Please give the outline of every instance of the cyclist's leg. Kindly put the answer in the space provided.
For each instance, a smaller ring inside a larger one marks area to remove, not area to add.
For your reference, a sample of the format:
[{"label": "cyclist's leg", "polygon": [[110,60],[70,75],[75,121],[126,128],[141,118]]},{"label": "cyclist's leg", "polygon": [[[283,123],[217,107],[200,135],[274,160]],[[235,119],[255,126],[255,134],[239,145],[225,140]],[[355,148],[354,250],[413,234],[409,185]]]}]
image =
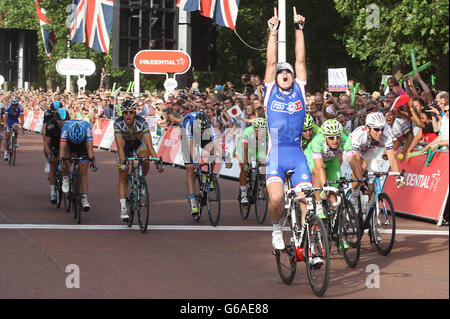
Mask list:
[{"label": "cyclist's leg", "polygon": [[[145,144],[144,139],[141,139],[141,143],[138,147],[136,151],[136,153],[138,156],[139,157],[150,157],[150,152],[147,148]],[[144,161],[142,165],[144,178],[148,174],[150,167],[150,162],[148,161]]]},{"label": "cyclist's leg", "polygon": [[49,164],[50,164],[49,169],[49,173],[48,177],[50,186],[51,198],[52,199],[50,199],[52,203],[56,203],[56,190],[55,186],[56,180],[56,174],[57,168],[59,161],[59,154],[54,152],[51,153],[51,158]]},{"label": "cyclist's leg", "polygon": [[[304,193],[299,190],[303,187],[312,187],[312,179],[310,170],[307,161],[306,157],[300,147],[296,148],[293,148],[290,152],[292,155],[287,158],[290,160],[290,169],[292,169],[296,172],[292,175],[292,184],[296,192],[296,197],[305,197]],[[301,216],[301,224],[303,224],[305,219],[306,213],[306,200],[300,200],[300,206],[303,213]]]},{"label": "cyclist's leg", "polygon": [[[341,171],[338,158],[334,158],[334,159],[325,163],[325,165],[327,180],[339,180],[341,177]],[[339,204],[337,201],[337,197],[335,193],[330,193],[330,200],[334,208],[336,209]],[[338,184],[331,184],[330,186],[338,188]]]}]

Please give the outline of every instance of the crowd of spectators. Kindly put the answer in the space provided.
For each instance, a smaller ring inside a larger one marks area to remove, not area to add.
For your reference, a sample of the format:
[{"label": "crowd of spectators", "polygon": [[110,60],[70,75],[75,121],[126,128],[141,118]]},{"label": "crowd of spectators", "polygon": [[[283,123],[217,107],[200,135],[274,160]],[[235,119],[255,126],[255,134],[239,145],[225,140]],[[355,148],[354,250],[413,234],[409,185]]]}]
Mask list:
[{"label": "crowd of spectators", "polygon": [[[112,91],[101,88],[94,92],[86,92],[71,94],[57,90],[32,89],[28,91],[4,92],[0,91],[0,106],[6,106],[12,96],[18,97],[22,106],[29,111],[44,112],[53,100],[59,100],[68,111],[72,119],[85,119],[93,125],[98,118],[111,119],[120,115],[116,106],[125,99],[133,99],[137,104],[139,116],[156,116],[158,127],[180,126],[182,117],[191,111],[202,110],[211,118],[216,128],[223,132],[226,128],[239,128],[243,129],[259,116],[264,116],[263,102],[264,98],[264,89],[262,76],[243,74],[240,80],[240,90],[236,89],[234,83],[231,81],[201,90],[197,82],[192,83],[191,87],[183,89],[178,88],[169,94],[153,93],[146,91],[137,98],[130,93],[121,93],[114,98]],[[307,92],[306,100],[307,108],[318,126],[330,118],[336,118],[350,134],[357,127],[365,124],[365,117],[372,112],[382,112],[386,117],[387,122],[395,141],[396,148],[402,147],[402,155],[409,153],[418,148],[435,148],[441,146],[448,146],[448,95],[446,91],[437,92],[423,81],[419,73],[409,78],[405,77],[400,82],[393,77],[389,78],[386,87],[381,86],[378,91],[370,93],[359,90],[352,99],[350,91],[338,93],[322,92]],[[401,94],[406,94],[411,98],[410,102],[389,112],[394,100]]]}]

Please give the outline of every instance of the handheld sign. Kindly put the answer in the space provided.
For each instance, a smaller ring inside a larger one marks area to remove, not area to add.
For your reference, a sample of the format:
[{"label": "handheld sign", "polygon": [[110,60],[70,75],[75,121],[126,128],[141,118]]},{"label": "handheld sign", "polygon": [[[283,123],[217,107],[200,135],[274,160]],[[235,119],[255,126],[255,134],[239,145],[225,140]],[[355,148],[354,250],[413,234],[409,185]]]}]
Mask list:
[{"label": "handheld sign", "polygon": [[328,69],[328,77],[329,91],[332,92],[346,91],[348,88],[348,84],[347,77],[346,68],[341,68],[337,69]]}]

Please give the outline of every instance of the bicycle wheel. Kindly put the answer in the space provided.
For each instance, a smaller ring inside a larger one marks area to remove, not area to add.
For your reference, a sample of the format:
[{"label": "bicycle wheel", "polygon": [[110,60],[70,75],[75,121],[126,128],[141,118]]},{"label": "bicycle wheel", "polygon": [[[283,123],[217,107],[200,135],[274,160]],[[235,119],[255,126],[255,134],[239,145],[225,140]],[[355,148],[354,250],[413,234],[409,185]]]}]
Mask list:
[{"label": "bicycle wheel", "polygon": [[280,277],[285,284],[291,284],[295,277],[297,264],[294,237],[294,232],[292,223],[291,218],[291,214],[285,212],[280,222],[282,229],[283,237],[285,245],[285,250],[274,250],[277,267]]},{"label": "bicycle wheel", "polygon": [[145,180],[143,177],[139,177],[139,186],[137,190],[139,195],[138,196],[139,200],[136,211],[140,229],[141,233],[145,233],[147,229],[149,220],[149,199],[147,185]]},{"label": "bicycle wheel", "polygon": [[372,219],[371,219],[373,227],[373,238],[378,251],[382,255],[386,256],[390,253],[393,247],[395,240],[396,224],[396,220],[395,211],[391,200],[386,193],[380,193],[378,197],[378,202],[379,212],[373,211]]},{"label": "bicycle wheel", "polygon": [[56,193],[57,200],[56,207],[59,208],[61,207],[61,203],[63,200],[64,192],[63,194],[62,187],[62,177],[60,172],[57,172],[56,175],[56,181],[55,185]]},{"label": "bicycle wheel", "polygon": [[194,221],[199,222],[201,217],[203,206],[207,205],[206,204],[206,195],[204,191],[203,190],[202,175],[199,173],[195,175],[194,180],[194,191],[195,193],[198,210],[198,215],[195,217],[191,215],[194,220]]},{"label": "bicycle wheel", "polygon": [[66,212],[69,213],[71,209],[72,202],[71,193],[73,188],[71,184],[73,183],[70,180],[70,185],[69,192],[67,193],[63,193],[63,197],[64,205]]},{"label": "bicycle wheel", "polygon": [[[220,190],[219,185],[217,179],[210,175],[206,180],[208,184],[207,191],[207,203],[208,215],[210,222],[212,226],[217,226],[219,222],[220,217],[221,207]],[[212,181],[214,188],[209,187]]]},{"label": "bicycle wheel", "polygon": [[76,219],[78,224],[82,223],[81,222],[81,202],[80,181],[80,177],[78,174],[74,174],[73,177],[73,190],[72,194],[73,198],[73,204],[72,202],[74,213],[74,219]]},{"label": "bicycle wheel", "polygon": [[257,222],[261,224],[263,224],[265,220],[267,214],[268,206],[268,198],[266,185],[264,176],[258,174],[257,176],[255,188],[254,193],[255,203],[254,208]]},{"label": "bicycle wheel", "polygon": [[329,199],[325,200],[323,200],[322,203],[323,209],[327,217],[327,218],[322,220],[322,221],[324,225],[328,240],[328,245],[330,252],[333,240],[335,236],[334,234],[336,226],[335,228],[334,226],[335,214],[331,209],[331,204],[329,203]]},{"label": "bicycle wheel", "polygon": [[133,222],[136,205],[136,200],[135,195],[136,197],[135,184],[133,181],[132,174],[134,174],[134,170],[129,176],[127,180],[127,188],[126,193],[127,195],[126,200],[126,204],[128,209],[128,213],[129,217],[127,222],[127,226],[130,227],[132,226]]},{"label": "bicycle wheel", "polygon": [[241,191],[239,190],[238,198],[237,198],[239,205],[240,214],[242,219],[247,219],[249,215],[251,206],[250,203],[243,205],[241,202]]},{"label": "bicycle wheel", "polygon": [[324,225],[320,218],[314,214],[307,219],[307,233],[304,237],[305,257],[307,275],[311,288],[316,296],[323,296],[328,286],[330,270],[330,262],[328,238]]},{"label": "bicycle wheel", "polygon": [[339,219],[339,242],[340,250],[343,252],[344,258],[349,267],[354,268],[358,263],[360,255],[360,243],[361,235],[360,224],[358,216],[353,206],[350,201],[344,199],[344,203],[339,207],[338,217]]}]

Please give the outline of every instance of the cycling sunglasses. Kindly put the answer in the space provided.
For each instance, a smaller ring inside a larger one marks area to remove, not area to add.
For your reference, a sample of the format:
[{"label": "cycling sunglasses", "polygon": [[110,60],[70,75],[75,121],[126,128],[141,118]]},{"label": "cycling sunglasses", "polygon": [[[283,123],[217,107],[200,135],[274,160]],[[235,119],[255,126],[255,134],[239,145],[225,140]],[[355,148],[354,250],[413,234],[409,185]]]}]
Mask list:
[{"label": "cycling sunglasses", "polygon": [[376,132],[384,131],[385,128],[371,128]]},{"label": "cycling sunglasses", "polygon": [[339,135],[335,136],[327,136],[326,135],[327,139],[333,140],[337,140],[341,138],[341,136]]},{"label": "cycling sunglasses", "polygon": [[278,73],[276,74],[281,73],[285,71],[289,73],[291,73],[291,70],[287,69],[281,69],[276,72]]},{"label": "cycling sunglasses", "polygon": [[303,129],[303,132],[307,132],[313,130],[312,126],[311,128],[305,129]]}]

